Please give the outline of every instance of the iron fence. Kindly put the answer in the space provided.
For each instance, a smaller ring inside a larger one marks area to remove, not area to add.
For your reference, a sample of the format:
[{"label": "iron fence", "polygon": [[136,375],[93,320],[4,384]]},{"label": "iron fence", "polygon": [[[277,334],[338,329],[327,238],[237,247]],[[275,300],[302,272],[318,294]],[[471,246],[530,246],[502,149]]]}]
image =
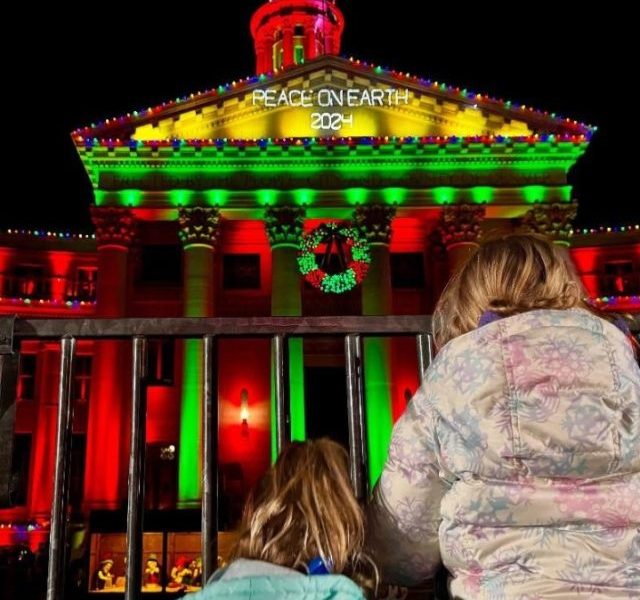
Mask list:
[{"label": "iron fence", "polygon": [[367,439],[364,394],[363,337],[415,336],[418,369],[421,380],[433,356],[428,316],[386,316],[382,317],[299,317],[231,318],[59,319],[32,319],[0,318],[0,507],[10,502],[12,444],[16,412],[16,388],[20,342],[24,340],[60,339],[60,369],[56,452],[47,587],[47,600],[61,600],[64,596],[64,580],[67,557],[66,546],[71,458],[73,361],[77,340],[86,339],[104,340],[109,339],[129,340],[132,344],[131,417],[127,526],[126,600],[140,599],[142,583],[142,546],[144,495],[146,428],[146,339],[151,338],[197,339],[203,340],[203,458],[201,522],[203,582],[214,572],[217,562],[218,484],[218,465],[217,340],[223,338],[270,338],[275,401],[277,451],[281,450],[290,438],[290,414],[288,364],[288,340],[293,337],[340,336],[344,338],[350,466],[351,480],[357,497],[363,501],[368,491]]}]

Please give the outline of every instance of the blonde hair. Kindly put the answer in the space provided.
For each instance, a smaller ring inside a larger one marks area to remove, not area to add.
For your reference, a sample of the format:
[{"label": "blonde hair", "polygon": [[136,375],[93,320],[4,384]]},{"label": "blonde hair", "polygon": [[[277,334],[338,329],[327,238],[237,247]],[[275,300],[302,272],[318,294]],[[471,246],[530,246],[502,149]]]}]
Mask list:
[{"label": "blonde hair", "polygon": [[320,556],[327,563],[333,563],[332,572],[346,574],[367,591],[373,589],[377,581],[377,571],[374,564],[362,552],[364,541],[364,516],[351,488],[348,455],[345,449],[334,441],[325,438],[301,443],[295,442],[286,447],[258,486],[251,493],[245,505],[238,541],[232,558],[258,559],[306,572],[306,565],[314,558]]},{"label": "blonde hair", "polygon": [[536,309],[567,309],[576,307],[589,308],[585,302],[585,292],[566,250],[544,237],[532,234],[513,234],[484,242],[475,252],[464,266],[450,280],[437,303],[433,316],[433,329],[436,346],[440,348],[449,341],[477,327],[481,316],[486,311],[492,311],[501,316],[508,316]]}]

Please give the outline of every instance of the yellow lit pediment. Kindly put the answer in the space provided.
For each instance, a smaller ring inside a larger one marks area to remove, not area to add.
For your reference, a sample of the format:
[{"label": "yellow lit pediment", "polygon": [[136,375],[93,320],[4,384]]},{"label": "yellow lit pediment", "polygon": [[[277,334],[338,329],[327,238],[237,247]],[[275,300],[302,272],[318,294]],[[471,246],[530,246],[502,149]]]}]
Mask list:
[{"label": "yellow lit pediment", "polygon": [[123,141],[131,139],[140,141],[229,139],[242,140],[329,137],[463,137],[486,136],[522,137],[549,134],[562,136],[591,135],[592,127],[551,114],[427,80],[332,56],[323,57],[273,75],[261,75],[171,101],[161,105],[76,130],[72,134],[76,142],[91,139]]},{"label": "yellow lit pediment", "polygon": [[464,98],[456,99],[412,81],[404,81],[356,70],[347,60],[325,57],[312,63],[298,67],[266,81],[253,84],[203,103],[186,104],[181,111],[169,111],[137,126],[131,137],[138,140],[231,138],[243,139],[338,136],[465,136],[486,135],[525,136],[536,132],[536,128],[504,111],[486,109],[478,102]]}]

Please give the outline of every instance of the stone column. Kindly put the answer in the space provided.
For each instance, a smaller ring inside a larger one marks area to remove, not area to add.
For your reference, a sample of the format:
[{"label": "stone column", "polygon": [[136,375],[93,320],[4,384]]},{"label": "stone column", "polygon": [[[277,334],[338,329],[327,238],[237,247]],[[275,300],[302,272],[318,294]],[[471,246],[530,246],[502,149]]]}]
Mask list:
[{"label": "stone column", "polygon": [[312,22],[305,25],[305,61],[312,60],[318,56],[315,29]]},{"label": "stone column", "polygon": [[[122,341],[107,340],[95,342],[92,366],[92,387],[91,400],[88,412],[86,467],[84,502],[88,509],[117,509],[126,498],[126,482],[129,453],[131,361],[131,343]],[[111,207],[93,207],[91,212],[96,231],[98,251],[98,270],[96,315],[102,317],[121,318],[127,315],[128,285],[128,265],[130,248],[135,236],[135,221],[130,209]]]},{"label": "stone column", "polygon": [[442,212],[439,229],[443,243],[447,250],[450,276],[461,269],[478,245],[480,234],[480,226],[485,214],[484,206],[465,204],[457,204],[444,207]]},{"label": "stone column", "polygon": [[289,27],[283,30],[283,38],[282,42],[283,46],[283,67],[291,67],[294,63],[294,32],[293,28]]},{"label": "stone column", "polygon": [[53,492],[52,484],[55,466],[55,454],[58,408],[58,393],[60,358],[59,345],[49,343],[41,343],[37,356],[38,361],[35,398],[37,415],[32,442],[33,470],[29,483],[30,516],[44,518],[50,517]]},{"label": "stone column", "polygon": [[[179,237],[183,245],[183,316],[188,317],[210,317],[214,315],[214,251],[219,234],[220,213],[218,208],[193,207],[179,209]],[[202,446],[203,349],[201,340],[186,340],[183,346],[182,394],[181,399],[178,475],[178,503],[180,507],[198,507],[201,498]]]},{"label": "stone column", "polygon": [[[369,473],[371,487],[375,484],[382,470],[387,455],[393,423],[392,415],[391,372],[391,344],[389,338],[365,338],[364,343],[364,372]],[[354,216],[355,225],[365,234],[371,246],[371,263],[369,271],[362,284],[362,315],[388,315],[392,313],[392,298],[390,256],[390,244],[392,220],[395,215],[395,207],[381,204],[357,206]]]},{"label": "stone column", "polygon": [[50,255],[50,262],[52,270],[52,275],[50,279],[50,296],[53,301],[59,304],[63,304],[66,300],[67,287],[72,283],[70,268],[73,261],[73,254],[68,252],[52,252]]},{"label": "stone column", "polygon": [[[272,272],[271,311],[272,316],[302,316],[301,277],[297,263],[297,256],[304,223],[305,209],[300,207],[283,206],[281,207],[268,207],[265,211],[265,225],[272,251]],[[289,339],[289,360],[291,423],[291,439],[299,441],[306,439],[304,384],[304,368],[303,339]],[[275,421],[275,396],[273,392],[273,373],[272,376],[271,433],[272,460],[276,458],[277,451]]]}]

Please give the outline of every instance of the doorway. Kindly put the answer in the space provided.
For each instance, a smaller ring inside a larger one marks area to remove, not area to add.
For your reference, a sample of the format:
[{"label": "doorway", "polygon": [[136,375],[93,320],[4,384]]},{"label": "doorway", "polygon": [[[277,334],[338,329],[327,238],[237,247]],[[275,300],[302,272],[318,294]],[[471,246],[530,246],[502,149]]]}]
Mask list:
[{"label": "doorway", "polygon": [[344,367],[324,366],[320,367],[305,367],[305,402],[307,439],[314,439],[328,437],[338,442],[348,449],[349,445],[346,382],[346,372]]}]

